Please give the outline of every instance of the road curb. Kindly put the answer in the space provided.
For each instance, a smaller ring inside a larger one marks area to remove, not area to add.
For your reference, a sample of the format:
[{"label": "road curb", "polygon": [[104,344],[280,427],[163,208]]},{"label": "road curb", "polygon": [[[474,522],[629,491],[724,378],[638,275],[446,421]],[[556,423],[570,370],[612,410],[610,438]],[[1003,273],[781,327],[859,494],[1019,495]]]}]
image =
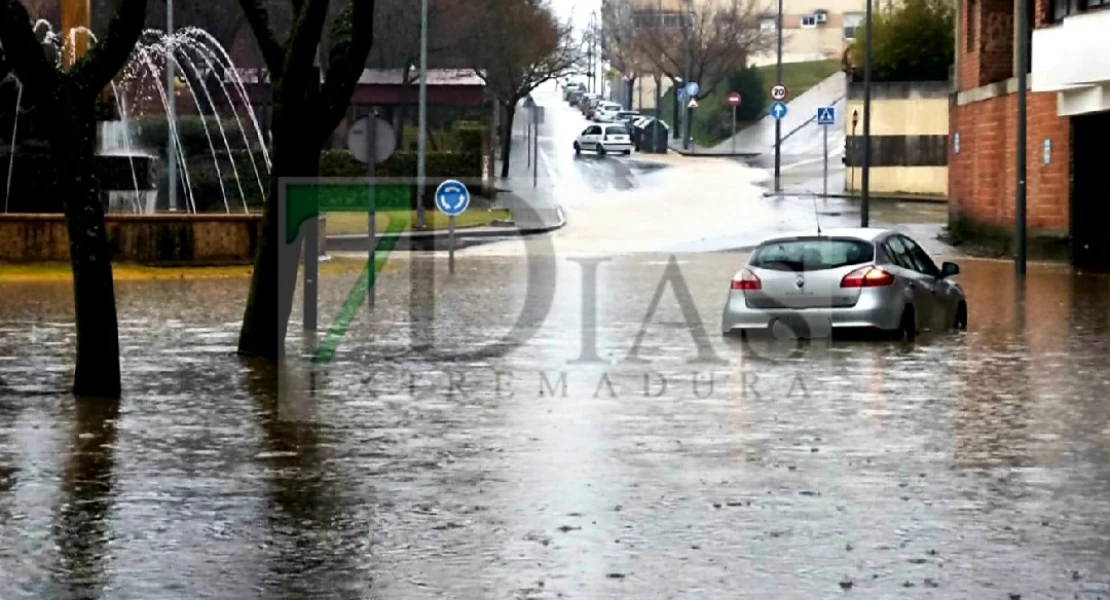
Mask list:
[{"label": "road curb", "polygon": [[757,158],[764,153],[756,152],[702,152],[682,150],[671,146],[668,150],[685,157],[723,158],[741,158],[746,159]]},{"label": "road curb", "polygon": [[[894,195],[873,195],[869,198],[875,201],[913,203],[922,204],[943,205],[948,203],[947,197],[912,196]],[[831,198],[835,199],[858,200],[862,199],[859,195],[845,194],[825,194],[801,191],[797,192],[775,192],[767,191],[763,193],[763,197],[789,197],[787,196],[802,197]]]},{"label": "road curb", "polygon": [[[456,229],[455,236],[457,242],[523,237],[548,233],[558,230],[566,226],[567,220],[564,208],[560,205],[555,207],[558,218],[558,223],[536,227],[480,227]],[[411,249],[446,243],[449,237],[449,232],[443,229],[420,232],[404,232],[396,234],[398,245],[395,249]],[[326,239],[327,249],[334,251],[356,251],[364,249],[368,235],[362,234],[342,234],[340,235],[328,235]],[[384,236],[380,235],[376,238],[380,241]]]}]

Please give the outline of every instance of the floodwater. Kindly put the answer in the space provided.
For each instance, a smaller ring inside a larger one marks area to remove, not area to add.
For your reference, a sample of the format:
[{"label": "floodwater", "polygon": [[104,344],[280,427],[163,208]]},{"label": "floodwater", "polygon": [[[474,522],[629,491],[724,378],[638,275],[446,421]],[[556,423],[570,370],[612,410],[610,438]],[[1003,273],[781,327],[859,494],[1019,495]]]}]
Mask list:
[{"label": "floodwater", "polygon": [[[327,337],[354,278],[326,277],[321,288],[321,331],[313,343],[295,328],[277,396],[274,373],[233,356],[246,280],[118,283],[126,392],[118,406],[77,405],[65,392],[72,364],[69,285],[5,285],[0,310],[0,598],[157,598],[802,598],[1110,598],[1110,322],[1105,304],[1110,278],[1037,265],[1020,288],[1006,263],[963,261],[961,279],[970,299],[970,331],[923,337],[915,344],[839,341],[786,348],[776,344],[742,346],[719,337],[720,308],[741,254],[616,257],[597,266],[595,287],[578,261],[462,256],[455,276],[419,255],[397,257],[399,268],[381,275],[375,315],[362,308],[344,337]],[[331,361],[311,366],[302,357],[318,345],[336,348]],[[652,315],[653,296],[661,281],[669,282]],[[410,295],[413,272],[425,292]]]}]

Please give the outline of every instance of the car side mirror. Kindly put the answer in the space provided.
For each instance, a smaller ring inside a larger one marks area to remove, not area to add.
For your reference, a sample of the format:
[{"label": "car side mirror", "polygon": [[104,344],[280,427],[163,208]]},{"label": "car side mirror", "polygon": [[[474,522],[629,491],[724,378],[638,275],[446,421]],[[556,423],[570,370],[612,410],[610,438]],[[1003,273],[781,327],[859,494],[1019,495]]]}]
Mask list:
[{"label": "car side mirror", "polygon": [[946,278],[958,275],[960,272],[959,266],[955,263],[949,262],[943,262],[941,269],[941,274],[942,278]]}]

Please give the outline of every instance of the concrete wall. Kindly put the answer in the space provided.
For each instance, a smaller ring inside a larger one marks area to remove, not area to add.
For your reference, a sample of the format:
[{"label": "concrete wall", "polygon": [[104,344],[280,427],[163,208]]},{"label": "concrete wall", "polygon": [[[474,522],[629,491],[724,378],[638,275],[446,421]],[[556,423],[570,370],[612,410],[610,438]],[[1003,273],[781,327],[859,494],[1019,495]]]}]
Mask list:
[{"label": "concrete wall", "polygon": [[[871,109],[871,175],[870,190],[874,193],[934,195],[943,196],[948,192],[948,173],[949,95],[952,89],[948,82],[873,83]],[[840,120],[844,123],[846,140],[845,190],[859,191],[863,159],[863,84],[853,83],[849,87],[846,109]],[[859,119],[853,131],[853,112],[858,113]]]},{"label": "concrete wall", "polygon": [[[261,227],[261,215],[178,215],[161,214],[157,215],[108,215],[106,219],[109,241],[114,249],[113,261],[149,264],[180,264],[195,265],[250,264],[255,258]],[[70,260],[68,235],[64,216],[59,214],[0,214],[0,261],[17,262],[66,262]]]}]

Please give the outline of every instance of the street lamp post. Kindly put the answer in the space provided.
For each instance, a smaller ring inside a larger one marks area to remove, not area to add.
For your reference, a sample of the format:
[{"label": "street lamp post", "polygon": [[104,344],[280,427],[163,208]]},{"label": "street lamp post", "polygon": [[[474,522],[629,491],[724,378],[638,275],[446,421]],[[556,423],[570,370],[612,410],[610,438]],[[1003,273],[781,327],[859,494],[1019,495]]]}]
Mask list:
[{"label": "street lamp post", "polygon": [[175,66],[173,58],[174,48],[172,37],[174,29],[173,8],[173,0],[166,0],[166,52],[165,65],[167,92],[168,98],[167,105],[167,125],[168,129],[166,153],[168,164],[167,176],[168,180],[168,211],[178,211],[177,190],[177,159],[175,143],[176,105]]},{"label": "street lamp post", "polygon": [[[776,22],[777,44],[776,84],[782,84],[783,74],[783,0],[778,0]],[[774,168],[774,188],[775,192],[781,192],[781,119],[775,118],[775,145]]]},{"label": "street lamp post", "polygon": [[1015,270],[1018,275],[1025,275],[1027,266],[1026,246],[1027,156],[1027,78],[1029,59],[1028,0],[1018,0],[1018,9],[1017,22],[1019,41],[1018,53],[1017,130],[1017,142],[1016,163],[1017,179],[1015,205]]},{"label": "street lamp post", "polygon": [[863,150],[861,182],[861,227],[869,227],[871,144],[870,128],[871,124],[871,92],[873,28],[872,9],[873,0],[867,0],[866,9],[866,32],[864,70],[863,130]]},{"label": "street lamp post", "polygon": [[418,126],[417,189],[417,220],[416,229],[426,229],[426,217],[424,205],[426,170],[427,92],[428,64],[428,0],[421,1],[420,59],[419,111]]},{"label": "street lamp post", "polygon": [[[852,115],[852,130],[851,143],[847,149],[846,147],[846,153],[848,157],[854,156],[854,153],[849,150],[854,150],[855,146],[856,131],[859,119],[859,114],[858,110],[853,110]],[[855,164],[849,164],[848,166],[850,173],[850,191],[855,192],[854,178],[855,174]],[[854,161],[849,160],[848,163],[853,163]]]},{"label": "street lamp post", "polygon": [[[686,0],[686,5],[687,9],[682,21],[685,49],[684,85],[689,85],[691,81],[692,60],[690,22],[693,14],[691,4],[691,0]],[[690,144],[692,124],[693,109],[688,106],[684,108],[685,133],[683,143],[683,148],[688,151]]]}]

